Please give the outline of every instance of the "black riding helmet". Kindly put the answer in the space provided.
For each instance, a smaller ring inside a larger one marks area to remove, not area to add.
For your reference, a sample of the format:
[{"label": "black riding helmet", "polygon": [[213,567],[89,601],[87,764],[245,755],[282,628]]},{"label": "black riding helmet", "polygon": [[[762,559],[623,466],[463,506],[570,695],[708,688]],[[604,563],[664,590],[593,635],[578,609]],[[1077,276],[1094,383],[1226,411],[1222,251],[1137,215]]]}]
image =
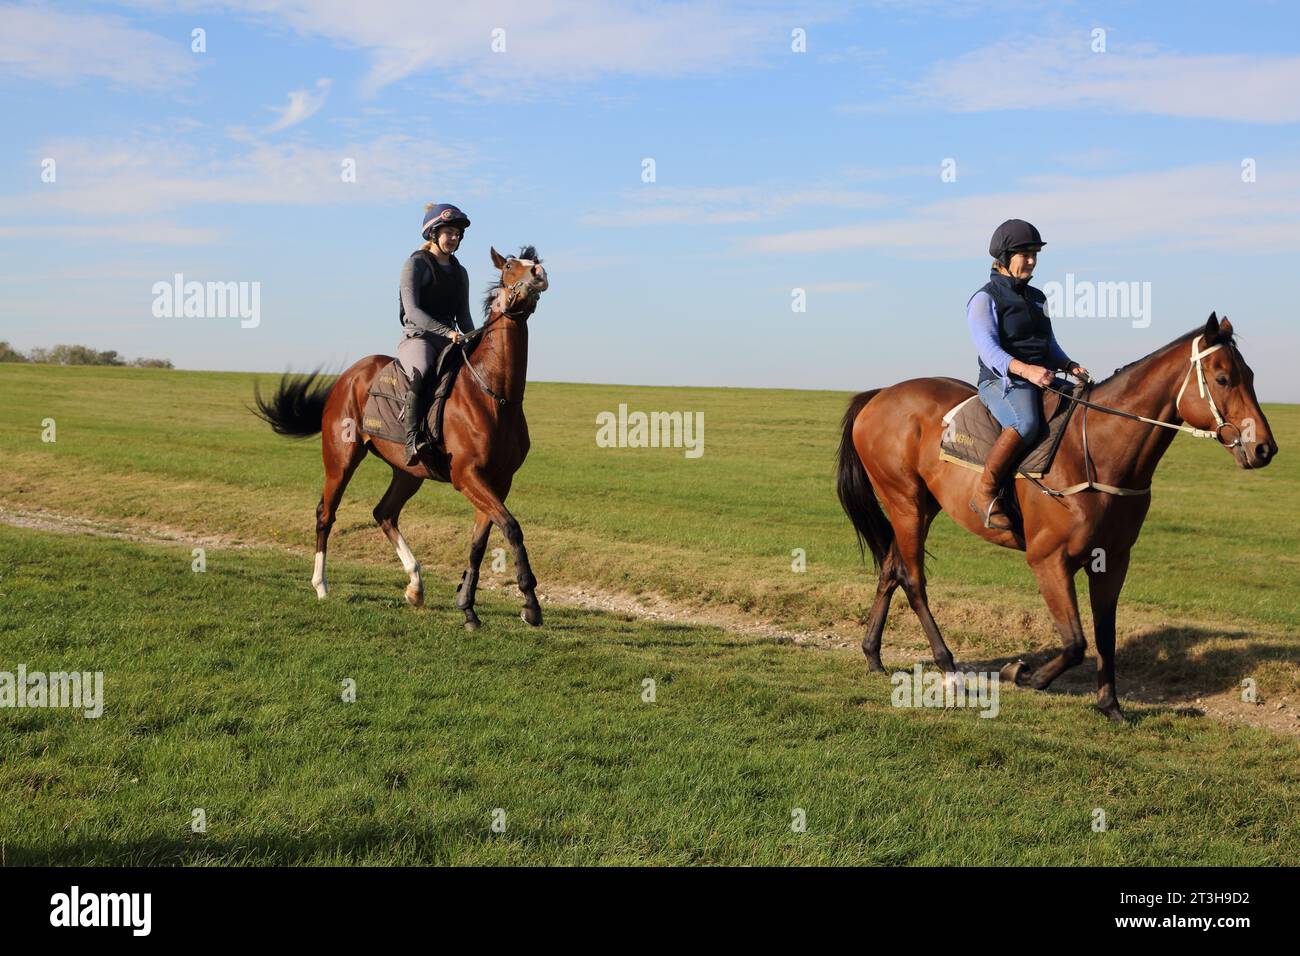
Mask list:
[{"label": "black riding helmet", "polygon": [[1045,244],[1038,230],[1029,222],[1019,219],[1011,219],[1002,223],[993,233],[989,246],[990,255],[1005,266],[1009,265],[1010,255],[1015,252],[1042,248]]}]

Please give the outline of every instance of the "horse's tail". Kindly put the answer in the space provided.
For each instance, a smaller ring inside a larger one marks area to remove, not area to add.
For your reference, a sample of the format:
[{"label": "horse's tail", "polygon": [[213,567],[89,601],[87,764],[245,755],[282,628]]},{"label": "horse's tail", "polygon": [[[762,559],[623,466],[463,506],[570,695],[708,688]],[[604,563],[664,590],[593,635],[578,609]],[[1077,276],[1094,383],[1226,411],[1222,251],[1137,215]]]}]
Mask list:
[{"label": "horse's tail", "polygon": [[269,401],[263,399],[255,382],[255,408],[250,407],[250,411],[269,424],[275,433],[289,437],[308,437],[321,432],[324,408],[336,381],[336,376],[330,375],[322,378],[322,370],[318,369],[304,376],[294,377],[289,372],[282,376],[275,393]]},{"label": "horse's tail", "polygon": [[837,493],[843,508],[855,528],[860,550],[865,560],[865,552],[868,548],[878,569],[882,565],[894,538],[894,532],[878,502],[872,484],[854,446],[852,436],[855,421],[864,407],[881,389],[876,389],[860,393],[851,400],[843,418],[837,475]]}]

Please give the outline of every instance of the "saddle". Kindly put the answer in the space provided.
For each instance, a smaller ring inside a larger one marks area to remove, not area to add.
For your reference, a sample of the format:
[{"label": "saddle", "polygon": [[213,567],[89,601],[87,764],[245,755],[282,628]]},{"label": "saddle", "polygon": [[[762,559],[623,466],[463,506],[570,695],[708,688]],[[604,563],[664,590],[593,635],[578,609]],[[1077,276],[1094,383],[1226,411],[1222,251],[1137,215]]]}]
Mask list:
[{"label": "saddle", "polygon": [[[381,368],[372,382],[362,416],[362,430],[370,436],[401,443],[406,440],[402,411],[410,380],[398,361],[394,360]],[[453,344],[440,353],[434,375],[425,377],[421,384],[422,400],[432,383],[436,382],[433,399],[420,425],[418,443],[442,449],[444,409],[459,370],[464,363],[462,350]]]},{"label": "saddle", "polygon": [[[940,444],[940,459],[981,472],[988,453],[1004,428],[975,394],[947,411],[942,420],[945,425]],[[1063,396],[1044,390],[1041,396],[1047,428],[1044,435],[1022,458],[1016,470],[1016,477],[1040,478],[1048,473],[1067,424],[1077,404]],[[1072,396],[1075,386],[1073,382],[1055,385]]]}]

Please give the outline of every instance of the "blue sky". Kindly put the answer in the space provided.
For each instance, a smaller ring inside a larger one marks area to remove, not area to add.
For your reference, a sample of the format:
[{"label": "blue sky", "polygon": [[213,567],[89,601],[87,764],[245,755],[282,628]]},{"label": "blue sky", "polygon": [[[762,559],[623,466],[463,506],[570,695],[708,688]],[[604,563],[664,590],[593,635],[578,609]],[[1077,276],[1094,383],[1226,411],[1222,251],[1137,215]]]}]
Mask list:
[{"label": "blue sky", "polygon": [[[1215,310],[1232,318],[1264,401],[1300,401],[1293,284],[1300,247],[1300,15],[1289,3],[1209,3],[539,4],[321,3],[269,1],[141,3],[0,4],[0,337],[23,349],[71,341],[202,369],[338,368],[397,345],[397,273],[418,240],[424,202],[455,201],[474,220],[461,252],[476,292],[492,278],[488,250],[537,244],[552,280],[531,325],[531,379],[647,384],[862,388],[927,374],[974,378],[976,357],[964,323],[965,300],[987,279],[987,237],[1003,218],[1030,218],[1048,241],[1034,282],[1150,282],[1150,325],[1115,317],[1056,318],[1057,336],[1071,356],[1103,374],[1183,333]],[[178,273],[190,280],[260,282],[261,323],[244,329],[236,318],[154,318],[152,286]],[[356,183],[341,182],[341,162],[356,160]],[[206,52],[191,51],[192,29],[205,30]],[[805,290],[806,312],[791,311],[793,289]],[[42,182],[42,160],[55,160],[56,182]],[[792,51],[793,30],[806,31],[806,53]],[[642,182],[643,159],[655,160],[655,182]],[[491,49],[496,28],[504,29],[505,51]]]}]

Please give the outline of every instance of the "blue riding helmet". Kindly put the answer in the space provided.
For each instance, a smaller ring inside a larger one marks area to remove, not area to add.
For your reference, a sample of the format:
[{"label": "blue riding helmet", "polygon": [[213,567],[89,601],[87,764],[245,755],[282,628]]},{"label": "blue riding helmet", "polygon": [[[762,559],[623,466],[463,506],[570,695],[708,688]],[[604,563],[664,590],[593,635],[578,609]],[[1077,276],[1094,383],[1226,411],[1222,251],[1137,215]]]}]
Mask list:
[{"label": "blue riding helmet", "polygon": [[425,240],[431,239],[437,227],[447,225],[458,226],[463,230],[470,226],[470,221],[457,206],[444,203],[430,206],[425,212],[422,231],[422,235]]}]

